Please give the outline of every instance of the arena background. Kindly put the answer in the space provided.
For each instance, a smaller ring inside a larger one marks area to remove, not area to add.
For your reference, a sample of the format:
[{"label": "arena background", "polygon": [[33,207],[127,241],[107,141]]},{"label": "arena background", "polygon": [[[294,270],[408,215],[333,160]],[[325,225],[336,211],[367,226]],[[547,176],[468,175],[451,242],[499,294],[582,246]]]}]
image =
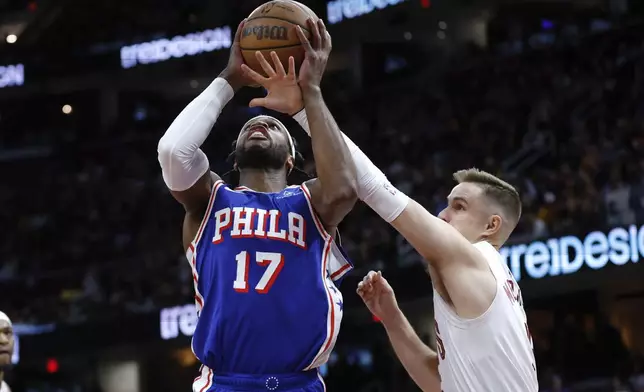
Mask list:
[{"label": "arena background", "polygon": [[[335,44],[322,90],[342,129],[351,136],[399,187],[437,214],[451,186],[451,171],[474,165],[504,176],[521,189],[525,212],[519,227],[503,253],[523,289],[543,391],[644,391],[644,58],[644,2],[640,0],[449,0],[304,0],[327,23]],[[188,346],[196,321],[189,268],[182,255],[179,236],[182,210],[165,189],[156,158],[156,142],[179,111],[224,68],[234,26],[262,2],[254,0],[131,0],[124,2],[104,0],[0,0],[0,308],[15,320],[17,337],[15,364],[6,374],[13,391],[88,391],[121,392],[189,390],[198,366]],[[393,285],[404,310],[423,339],[434,347],[431,285],[415,252],[367,207],[359,204],[342,225],[343,241],[357,267],[343,283],[345,317],[337,346],[324,372],[329,391],[417,391],[391,351],[382,326],[371,317],[353,290],[368,269],[381,269]],[[247,109],[247,101],[263,92],[246,88],[225,109],[205,149],[215,170],[229,170],[225,160],[230,144],[215,141],[233,139],[243,122],[260,111]],[[289,120],[307,158],[312,155],[303,133]]]}]

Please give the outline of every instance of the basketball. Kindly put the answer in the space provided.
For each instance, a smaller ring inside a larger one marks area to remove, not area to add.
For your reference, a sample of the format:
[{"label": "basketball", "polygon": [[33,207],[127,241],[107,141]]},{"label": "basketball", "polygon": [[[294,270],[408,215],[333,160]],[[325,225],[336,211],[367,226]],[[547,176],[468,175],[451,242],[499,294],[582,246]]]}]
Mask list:
[{"label": "basketball", "polygon": [[288,65],[288,58],[293,55],[296,67],[298,70],[304,58],[304,49],[300,42],[295,29],[297,24],[301,27],[306,37],[310,39],[310,34],[307,19],[312,17],[317,22],[318,18],[313,11],[306,6],[298,2],[290,0],[275,0],[263,4],[252,12],[245,22],[240,40],[240,48],[245,62],[249,67],[262,75],[267,76],[255,56],[255,51],[261,51],[265,58],[272,64],[270,57],[270,52],[275,51],[286,69]]}]

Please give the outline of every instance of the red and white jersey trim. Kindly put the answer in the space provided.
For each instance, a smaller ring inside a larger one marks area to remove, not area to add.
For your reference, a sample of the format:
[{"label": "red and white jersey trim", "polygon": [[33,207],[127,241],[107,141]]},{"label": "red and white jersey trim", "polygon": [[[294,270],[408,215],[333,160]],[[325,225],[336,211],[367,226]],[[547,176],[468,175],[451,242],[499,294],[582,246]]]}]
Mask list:
[{"label": "red and white jersey trim", "polygon": [[202,295],[199,291],[198,286],[199,277],[196,265],[197,255],[197,246],[201,238],[206,225],[210,217],[218,189],[225,183],[219,179],[213,184],[207,209],[205,213],[196,235],[192,242],[190,244],[186,252],[186,257],[190,264],[192,272],[195,292],[195,301],[198,315],[199,314],[204,304],[204,300]]},{"label": "red and white jersey trim", "polygon": [[192,392],[205,392],[213,385],[213,381],[214,375],[212,370],[203,364],[200,369],[201,373],[193,382],[192,387]]},{"label": "red and white jersey trim", "polygon": [[312,206],[310,191],[306,185],[302,183],[301,187],[305,196],[316,227],[321,236],[326,240],[330,239],[332,243],[331,246],[331,251],[327,266],[327,271],[333,281],[336,281],[342,277],[353,268],[352,266],[342,253],[337,244],[326,230],[323,225]]},{"label": "red and white jersey trim", "polygon": [[342,317],[342,313],[340,309],[336,310],[336,304],[342,303],[342,294],[335,286],[332,276],[335,275],[335,279],[338,279],[351,269],[351,266],[341,253],[332,237],[327,233],[312,206],[310,192],[304,183],[301,186],[315,224],[320,234],[325,240],[325,244],[323,252],[320,273],[326,289],[328,305],[327,324],[327,336],[320,349],[309,366],[305,370],[314,369],[326,363],[335,344],[339,331]]}]

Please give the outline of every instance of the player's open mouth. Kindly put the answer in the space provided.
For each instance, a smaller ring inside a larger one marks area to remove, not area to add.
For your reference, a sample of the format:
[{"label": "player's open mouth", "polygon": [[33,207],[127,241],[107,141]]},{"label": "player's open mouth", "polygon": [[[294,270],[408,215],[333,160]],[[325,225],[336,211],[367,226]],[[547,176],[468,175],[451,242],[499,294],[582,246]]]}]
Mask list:
[{"label": "player's open mouth", "polygon": [[268,140],[267,136],[268,130],[265,128],[261,126],[253,126],[248,132],[247,140]]}]

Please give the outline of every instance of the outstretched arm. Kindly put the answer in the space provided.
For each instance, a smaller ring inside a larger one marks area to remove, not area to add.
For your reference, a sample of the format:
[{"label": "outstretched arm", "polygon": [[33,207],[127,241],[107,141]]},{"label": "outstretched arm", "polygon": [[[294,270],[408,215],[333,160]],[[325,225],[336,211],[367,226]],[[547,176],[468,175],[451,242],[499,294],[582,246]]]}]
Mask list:
[{"label": "outstretched arm", "polygon": [[[341,132],[341,134],[349,150],[351,158],[355,164],[357,176],[358,197],[373,209],[386,221],[390,223],[402,213],[408,205],[409,199],[406,195],[398,191],[388,180],[385,175],[347,135]],[[301,110],[292,116],[304,130],[310,136],[310,122],[308,118],[308,114],[305,110]]]},{"label": "outstretched arm", "polygon": [[[431,214],[422,206],[395,188],[386,177],[356,145],[347,136],[343,134],[356,166],[358,177],[358,196],[385,220],[391,224],[423,257],[429,264],[435,287],[448,303],[452,304],[459,315],[468,318],[477,317],[487,309],[495,295],[496,285],[483,254],[449,224]],[[293,116],[308,134],[309,128],[307,113],[301,111]]]},{"label": "outstretched arm", "polygon": [[409,204],[399,216],[390,223],[429,263],[430,271],[435,282],[436,289],[446,301],[452,305],[458,315],[464,318],[476,318],[485,312],[489,307],[496,294],[496,281],[485,258],[484,252],[495,252],[490,244],[485,248],[478,249],[449,224],[433,215],[414,200],[410,200]]}]

